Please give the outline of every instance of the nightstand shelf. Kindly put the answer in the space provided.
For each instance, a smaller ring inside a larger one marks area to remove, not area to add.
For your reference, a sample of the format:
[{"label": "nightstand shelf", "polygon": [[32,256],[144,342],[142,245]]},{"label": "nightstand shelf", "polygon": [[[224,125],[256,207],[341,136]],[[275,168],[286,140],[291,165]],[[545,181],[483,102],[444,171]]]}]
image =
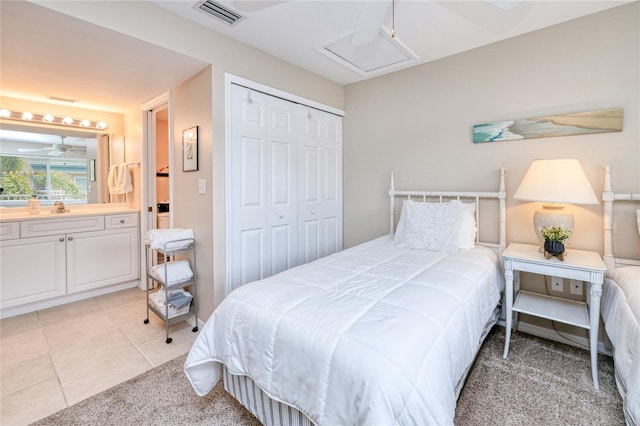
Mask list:
[{"label": "nightstand shelf", "polygon": [[524,291],[520,291],[513,307],[513,311],[521,313],[528,314],[547,319],[568,324],[587,329],[590,329],[589,314],[586,303],[573,301],[545,295],[528,292]]},{"label": "nightstand shelf", "polygon": [[[579,250],[567,250],[563,261],[553,257],[548,259],[539,251],[537,245],[511,244],[503,253],[505,276],[506,335],[503,357],[508,358],[511,330],[517,326],[517,312],[589,329],[589,334],[592,376],[595,389],[599,389],[597,369],[597,343],[599,322],[600,300],[606,267],[600,255],[596,252]],[[520,271],[588,282],[587,303],[579,302],[520,290]]]}]

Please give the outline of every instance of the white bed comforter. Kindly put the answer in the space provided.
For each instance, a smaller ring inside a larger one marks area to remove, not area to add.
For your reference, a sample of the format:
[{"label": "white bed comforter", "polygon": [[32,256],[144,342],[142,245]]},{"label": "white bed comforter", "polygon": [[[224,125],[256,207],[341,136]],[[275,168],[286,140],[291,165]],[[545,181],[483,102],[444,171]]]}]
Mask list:
[{"label": "white bed comforter", "polygon": [[197,394],[202,396],[208,393],[221,377],[223,362],[231,374],[248,376],[273,399],[295,407],[318,425],[373,424],[452,424],[456,405],[456,387],[465,370],[475,357],[483,331],[499,300],[503,285],[497,255],[482,246],[466,252],[451,254],[401,248],[393,244],[391,237],[385,236],[319,260],[244,286],[230,293],[208,320],[193,346],[185,363],[185,372]]},{"label": "white bed comforter", "polygon": [[616,382],[623,399],[625,417],[629,425],[640,425],[640,267],[620,267],[607,272],[603,288],[601,307],[602,316],[606,331],[614,347],[614,359]]}]

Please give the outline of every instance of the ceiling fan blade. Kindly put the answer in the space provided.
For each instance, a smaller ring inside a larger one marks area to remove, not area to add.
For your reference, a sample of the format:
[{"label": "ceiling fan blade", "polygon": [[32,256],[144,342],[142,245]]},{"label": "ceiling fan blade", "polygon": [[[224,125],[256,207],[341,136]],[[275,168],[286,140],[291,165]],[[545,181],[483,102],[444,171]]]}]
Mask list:
[{"label": "ceiling fan blade", "polygon": [[55,150],[50,151],[48,154],[50,156],[59,156],[63,154],[65,152],[60,150],[55,149]]},{"label": "ceiling fan blade", "polygon": [[33,152],[40,151],[43,149],[41,148],[18,148],[17,151],[20,152]]},{"label": "ceiling fan blade", "polygon": [[392,4],[392,1],[369,1],[363,3],[351,40],[351,46],[359,46],[367,44],[376,38]]}]

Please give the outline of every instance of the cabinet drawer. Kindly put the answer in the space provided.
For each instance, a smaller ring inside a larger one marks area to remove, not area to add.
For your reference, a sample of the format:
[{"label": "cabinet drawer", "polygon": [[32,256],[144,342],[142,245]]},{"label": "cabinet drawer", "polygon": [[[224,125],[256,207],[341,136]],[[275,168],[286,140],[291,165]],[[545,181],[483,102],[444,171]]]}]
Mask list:
[{"label": "cabinet drawer", "polygon": [[109,215],[105,216],[105,229],[114,229],[128,227],[133,227],[138,226],[138,213],[131,213],[127,214]]},{"label": "cabinet drawer", "polygon": [[58,219],[50,219],[26,221],[21,222],[21,237],[24,238],[45,236],[69,233],[104,230],[105,226],[104,220],[104,216],[90,216],[86,217],[77,217]]},{"label": "cabinet drawer", "polygon": [[0,224],[0,239],[1,241],[16,239],[20,238],[20,222],[5,222]]}]

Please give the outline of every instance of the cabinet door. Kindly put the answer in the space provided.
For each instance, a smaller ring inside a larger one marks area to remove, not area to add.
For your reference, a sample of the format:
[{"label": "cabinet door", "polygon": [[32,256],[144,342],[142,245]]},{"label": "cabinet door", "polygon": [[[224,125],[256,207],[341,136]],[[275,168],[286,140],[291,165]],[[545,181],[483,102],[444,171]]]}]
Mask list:
[{"label": "cabinet door", "polygon": [[64,235],[19,239],[4,241],[0,245],[0,256],[2,263],[0,270],[0,283],[1,307],[6,308],[65,295],[66,289],[65,239]]},{"label": "cabinet door", "polygon": [[138,227],[104,231],[88,232],[67,235],[67,293],[73,293],[138,279],[139,272]]}]

